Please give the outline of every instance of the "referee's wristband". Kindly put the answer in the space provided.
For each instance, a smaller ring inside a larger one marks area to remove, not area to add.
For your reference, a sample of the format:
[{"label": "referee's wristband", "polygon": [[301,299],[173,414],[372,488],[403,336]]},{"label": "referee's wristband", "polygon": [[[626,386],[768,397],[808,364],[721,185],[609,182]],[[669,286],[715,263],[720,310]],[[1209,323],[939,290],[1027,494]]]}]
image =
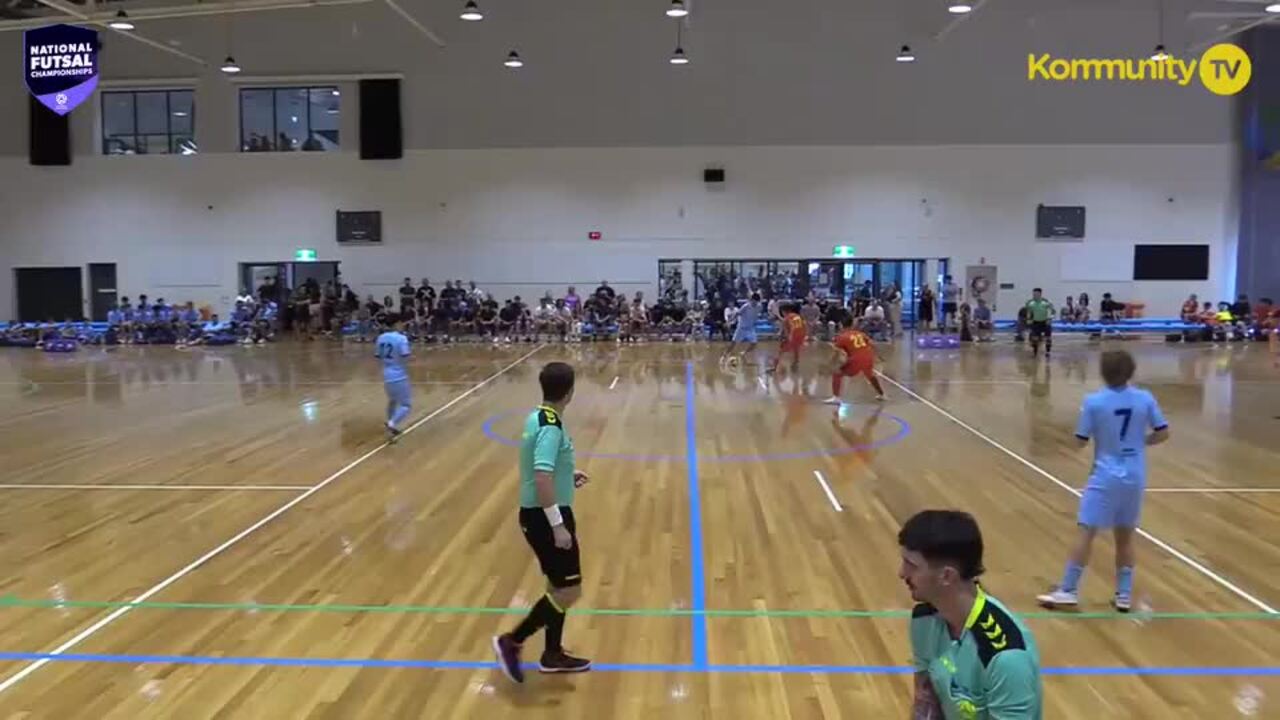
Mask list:
[{"label": "referee's wristband", "polygon": [[563,525],[563,520],[560,508],[556,505],[552,505],[542,508],[542,509],[552,527]]}]

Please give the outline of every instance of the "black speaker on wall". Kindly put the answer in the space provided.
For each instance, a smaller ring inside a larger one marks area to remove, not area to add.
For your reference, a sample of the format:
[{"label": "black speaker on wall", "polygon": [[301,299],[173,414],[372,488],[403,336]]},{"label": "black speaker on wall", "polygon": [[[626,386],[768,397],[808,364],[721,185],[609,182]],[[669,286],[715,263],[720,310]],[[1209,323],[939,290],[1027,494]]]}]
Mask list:
[{"label": "black speaker on wall", "polygon": [[66,166],[71,164],[71,156],[69,126],[69,115],[60,115],[47,108],[34,97],[29,95],[29,163],[38,166]]},{"label": "black speaker on wall", "polygon": [[360,111],[359,115],[360,129],[360,150],[362,159],[397,159],[403,157],[403,142],[401,116],[400,79],[370,79],[360,81]]}]

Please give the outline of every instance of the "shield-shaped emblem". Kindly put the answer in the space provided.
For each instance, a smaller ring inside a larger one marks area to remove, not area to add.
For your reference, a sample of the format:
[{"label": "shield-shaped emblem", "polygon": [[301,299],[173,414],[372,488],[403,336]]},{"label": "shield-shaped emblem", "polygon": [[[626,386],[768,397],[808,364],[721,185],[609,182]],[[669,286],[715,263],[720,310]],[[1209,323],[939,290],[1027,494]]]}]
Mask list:
[{"label": "shield-shaped emblem", "polygon": [[31,30],[24,33],[24,80],[29,91],[44,105],[59,115],[65,115],[91,96],[97,85],[99,73],[98,55],[99,45],[98,32],[87,28],[61,24]]}]

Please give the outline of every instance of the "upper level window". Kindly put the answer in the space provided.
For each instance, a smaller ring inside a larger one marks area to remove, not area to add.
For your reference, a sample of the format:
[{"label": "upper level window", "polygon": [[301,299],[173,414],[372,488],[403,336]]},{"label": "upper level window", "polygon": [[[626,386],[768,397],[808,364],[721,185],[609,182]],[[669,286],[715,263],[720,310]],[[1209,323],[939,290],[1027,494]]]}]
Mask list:
[{"label": "upper level window", "polygon": [[339,151],[340,91],[336,86],[319,87],[267,88],[245,88],[240,91],[241,131],[240,148],[242,152],[319,151]]},{"label": "upper level window", "polygon": [[194,133],[194,90],[137,90],[133,91],[103,91],[102,96],[102,147],[105,155],[157,154],[196,154],[197,150]]}]

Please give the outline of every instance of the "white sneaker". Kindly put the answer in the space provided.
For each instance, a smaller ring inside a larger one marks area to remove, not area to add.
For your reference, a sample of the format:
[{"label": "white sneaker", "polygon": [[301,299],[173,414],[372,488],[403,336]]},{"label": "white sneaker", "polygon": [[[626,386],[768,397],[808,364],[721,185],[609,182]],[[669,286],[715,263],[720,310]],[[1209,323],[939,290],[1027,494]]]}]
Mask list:
[{"label": "white sneaker", "polygon": [[1112,605],[1119,613],[1127,613],[1131,611],[1131,599],[1130,595],[1120,593],[1116,593],[1113,597],[1112,601]]},{"label": "white sneaker", "polygon": [[875,399],[879,402],[884,402],[888,399],[885,395],[881,394],[882,395],[877,395]]},{"label": "white sneaker", "polygon": [[1069,592],[1057,588],[1047,593],[1037,596],[1037,602],[1042,606],[1048,609],[1070,608],[1074,608],[1078,606],[1078,594],[1073,592]]},{"label": "white sneaker", "polygon": [[842,404],[840,397],[832,396],[823,401],[824,404],[829,405],[838,406]]}]

